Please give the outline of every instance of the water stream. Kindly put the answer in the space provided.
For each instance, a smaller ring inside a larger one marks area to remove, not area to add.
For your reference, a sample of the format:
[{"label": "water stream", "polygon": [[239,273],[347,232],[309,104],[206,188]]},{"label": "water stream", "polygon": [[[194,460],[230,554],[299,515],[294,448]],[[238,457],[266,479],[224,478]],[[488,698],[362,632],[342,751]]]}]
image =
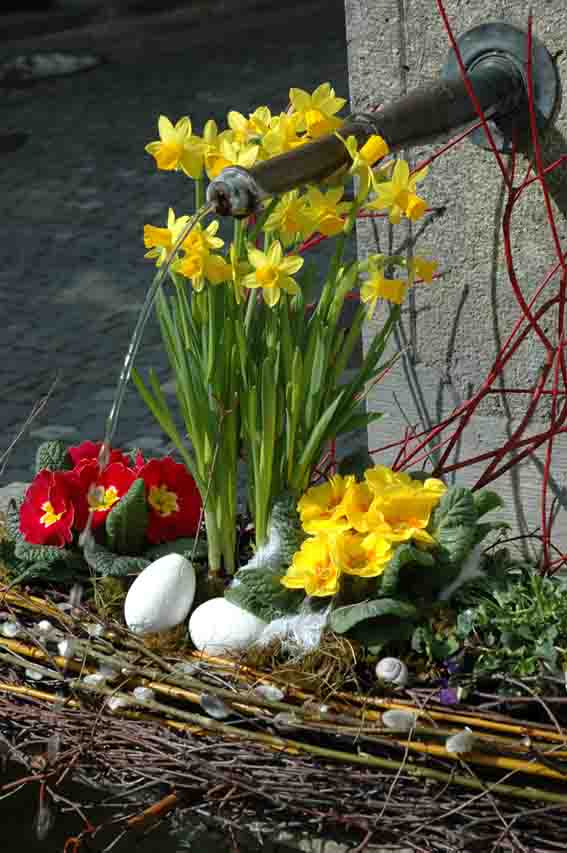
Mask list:
[{"label": "water stream", "polygon": [[[109,464],[111,446],[116,431],[125,393],[131,374],[133,364],[140,346],[144,331],[158,293],[182,245],[191,232],[213,209],[212,204],[205,204],[196,212],[183,229],[173,244],[169,254],[158,270],[147,292],[134,329],[120,373],[110,411],[105,423],[105,431],[98,457],[99,470],[103,469]],[[79,539],[79,544],[83,549],[85,558],[89,563],[89,556],[95,543],[91,528],[92,524],[92,512],[90,512],[86,526]],[[91,484],[89,497],[93,496],[97,488],[96,481]]]}]

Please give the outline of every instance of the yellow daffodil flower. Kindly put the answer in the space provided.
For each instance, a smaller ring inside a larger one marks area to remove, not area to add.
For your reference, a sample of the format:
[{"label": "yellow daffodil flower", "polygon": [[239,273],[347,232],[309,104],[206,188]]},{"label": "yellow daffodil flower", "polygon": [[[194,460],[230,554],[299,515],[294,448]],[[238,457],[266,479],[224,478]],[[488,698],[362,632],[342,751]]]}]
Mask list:
[{"label": "yellow daffodil flower", "polygon": [[437,261],[433,260],[429,260],[423,257],[415,255],[409,262],[408,267],[410,279],[412,282],[416,277],[420,278],[427,283],[431,283],[434,275],[438,267]]},{"label": "yellow daffodil flower", "polygon": [[186,116],[178,120],[175,127],[167,117],[162,115],[158,121],[160,140],[148,144],[144,149],[155,158],[158,168],[164,170],[175,170],[180,169],[191,178],[196,179],[200,177],[202,173],[204,152],[203,141],[192,133],[192,126],[190,118]]},{"label": "yellow daffodil flower", "polygon": [[356,137],[350,135],[346,140],[337,134],[347,149],[352,162],[349,168],[349,173],[358,179],[357,202],[361,204],[366,199],[371,188],[375,186],[374,166],[389,153],[389,148],[383,137],[373,134],[359,150]]},{"label": "yellow daffodil flower", "polygon": [[298,88],[290,88],[289,96],[293,111],[301,117],[300,130],[305,130],[312,139],[334,132],[342,125],[343,121],[335,115],[346,103],[345,99],[336,97],[334,89],[326,82],[317,87],[311,95],[307,92]]},{"label": "yellow daffodil flower", "polygon": [[247,288],[262,288],[264,301],[271,307],[278,304],[282,290],[292,295],[299,293],[299,286],[292,276],[303,266],[304,260],[298,256],[292,256],[284,257],[280,241],[275,241],[265,253],[251,246],[248,249],[248,259],[255,270],[242,278],[242,285]]},{"label": "yellow daffodil flower", "polygon": [[360,298],[362,302],[369,304],[369,316],[372,317],[374,313],[378,299],[384,299],[395,304],[402,304],[405,298],[409,284],[408,280],[386,278],[382,269],[373,269],[369,277],[360,288]]},{"label": "yellow daffodil flower", "polygon": [[316,231],[315,218],[307,207],[305,196],[300,196],[298,191],[294,190],[281,196],[274,210],[265,222],[263,229],[266,233],[277,231],[283,246],[287,248],[293,244],[305,239]]},{"label": "yellow daffodil flower", "polygon": [[331,559],[329,540],[323,536],[306,539],[302,544],[300,550],[295,553],[290,567],[281,579],[282,586],[292,589],[305,589],[306,594],[310,596],[323,597],[335,595],[339,587],[340,571]]},{"label": "yellow daffodil flower", "polygon": [[259,143],[270,128],[271,120],[271,113],[267,106],[258,107],[246,120],[244,115],[236,111],[230,111],[227,116],[228,124],[233,133],[234,141],[240,145],[244,145],[250,142]]},{"label": "yellow daffodil flower", "polygon": [[345,506],[343,502],[348,491],[355,483],[355,478],[351,476],[344,477],[337,474],[322,484],[309,488],[299,501],[297,507],[303,529],[310,534],[335,532],[347,529],[351,525],[347,519]]},{"label": "yellow daffodil flower", "polygon": [[410,176],[409,164],[405,161],[399,159],[395,165],[391,180],[380,183],[375,186],[377,197],[368,204],[369,208],[380,210],[388,210],[390,223],[396,224],[400,222],[402,215],[414,221],[420,219],[425,213],[427,209],[427,202],[415,194],[416,184],[426,177],[428,169],[425,168]]},{"label": "yellow daffodil flower", "polygon": [[270,128],[264,136],[262,140],[262,146],[266,157],[273,157],[294,149],[308,141],[308,137],[300,135],[299,126],[301,122],[301,116],[298,114],[288,114],[284,113],[272,119]]},{"label": "yellow daffodil flower", "polygon": [[165,228],[153,226],[148,224],[144,225],[144,243],[145,247],[151,250],[145,254],[145,258],[156,258],[156,266],[158,267],[162,265],[168,256],[174,244],[189,221],[190,216],[182,216],[176,219],[173,209],[169,208],[168,214],[167,225]]},{"label": "yellow daffodil flower", "polygon": [[216,249],[221,248],[224,244],[223,240],[215,236],[219,227],[219,223],[216,219],[203,229],[201,225],[196,225],[181,246],[185,254],[174,266],[175,272],[189,279],[195,291],[199,292],[203,289],[206,279],[213,285],[228,280],[231,276],[231,266],[220,256],[212,253]]},{"label": "yellow daffodil flower", "polygon": [[225,168],[236,165],[247,169],[252,167],[257,162],[260,146],[247,143],[241,145],[235,140],[233,130],[228,130],[218,133],[216,122],[209,120],[205,125],[203,137],[204,147],[204,164],[207,175],[211,181],[218,176]]},{"label": "yellow daffodil flower", "polygon": [[324,193],[312,185],[308,190],[305,197],[312,218],[316,224],[315,230],[328,237],[337,235],[343,230],[345,223],[344,218],[351,208],[350,202],[341,202],[344,191],[344,187],[333,188]]}]

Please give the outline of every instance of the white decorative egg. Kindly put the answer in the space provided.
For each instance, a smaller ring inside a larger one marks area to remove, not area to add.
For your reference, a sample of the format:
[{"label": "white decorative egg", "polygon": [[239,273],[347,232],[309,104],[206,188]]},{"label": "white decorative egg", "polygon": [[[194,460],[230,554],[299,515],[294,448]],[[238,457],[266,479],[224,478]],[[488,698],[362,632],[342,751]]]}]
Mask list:
[{"label": "white decorative egg", "polygon": [[189,623],[189,633],[194,645],[198,650],[210,655],[218,655],[245,650],[255,642],[266,625],[264,621],[228,601],[227,599],[220,597],[205,602],[196,609],[191,616]]},{"label": "white decorative egg", "polygon": [[173,628],[185,620],[193,604],[196,587],[196,578],[194,569],[191,563],[180,554],[168,554],[154,561],[141,572],[128,591],[124,606],[124,616],[129,629],[136,633],[143,634],[158,632]]}]

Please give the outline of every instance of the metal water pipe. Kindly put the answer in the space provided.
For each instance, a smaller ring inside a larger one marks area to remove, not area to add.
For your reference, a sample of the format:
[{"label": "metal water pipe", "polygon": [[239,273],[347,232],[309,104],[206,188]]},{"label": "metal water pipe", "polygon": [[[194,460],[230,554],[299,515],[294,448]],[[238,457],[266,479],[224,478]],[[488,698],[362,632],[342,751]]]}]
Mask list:
[{"label": "metal water pipe", "polygon": [[[493,131],[497,146],[502,152],[510,151],[513,134],[529,129],[527,62],[527,33],[506,23],[486,23],[467,31],[458,41],[458,46],[472,89]],[[450,135],[478,120],[478,115],[461,74],[455,53],[451,51],[439,79],[429,85],[418,88],[374,113],[356,113],[346,119],[339,132],[344,139],[352,134],[360,147],[374,134],[382,136],[392,152],[413,147]],[[262,162],[247,170],[240,167],[227,167],[209,185],[206,198],[218,215],[242,218],[257,212],[262,201],[308,183],[317,183],[350,163],[350,157],[343,142],[332,133],[317,140]],[[541,130],[553,119],[559,98],[559,82],[553,59],[543,44],[535,36],[532,40],[532,77],[537,123]],[[480,145],[487,144],[481,127],[471,135],[472,141]]]}]

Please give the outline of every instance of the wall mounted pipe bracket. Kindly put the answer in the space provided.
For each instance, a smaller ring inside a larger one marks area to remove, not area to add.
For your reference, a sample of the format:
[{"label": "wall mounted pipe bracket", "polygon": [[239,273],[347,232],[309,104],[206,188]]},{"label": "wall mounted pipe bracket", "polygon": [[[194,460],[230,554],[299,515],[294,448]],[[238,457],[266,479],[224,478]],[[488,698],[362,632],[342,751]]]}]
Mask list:
[{"label": "wall mounted pipe bracket", "polygon": [[[477,26],[460,37],[458,44],[470,83],[487,120],[491,121],[496,143],[502,152],[510,150],[513,131],[529,128],[527,62],[527,33],[507,24],[496,22]],[[346,119],[341,129],[343,139],[354,134],[360,147],[374,134],[382,135],[392,151],[408,148],[451,135],[479,119],[461,74],[455,55],[452,51],[439,79],[427,86],[418,88],[374,113],[353,114]],[[248,170],[237,167],[226,168],[208,187],[207,199],[217,214],[243,218],[257,211],[265,198],[286,192],[308,183],[321,181],[349,164],[350,157],[343,142],[333,133],[260,163]],[[552,57],[540,40],[533,38],[533,83],[538,126],[542,129],[552,120],[559,100],[559,82]],[[485,145],[484,130],[480,129],[472,134],[474,143]]]},{"label": "wall mounted pipe bracket", "polygon": [[[525,31],[503,22],[492,22],[480,25],[469,30],[458,39],[457,45],[467,73],[471,75],[491,58],[500,58],[514,66],[523,79],[524,96],[517,108],[510,111],[503,110],[488,121],[496,147],[505,154],[511,151],[514,132],[528,133],[530,124],[527,98],[528,88],[527,68],[528,50],[528,39]],[[536,37],[532,35],[532,76],[537,125],[541,132],[553,119],[560,101],[560,84],[554,61],[544,44]],[[442,72],[442,77],[447,80],[461,80],[461,73],[455,52],[451,51]],[[478,128],[468,137],[472,142],[484,148],[491,148],[483,128]]]}]

